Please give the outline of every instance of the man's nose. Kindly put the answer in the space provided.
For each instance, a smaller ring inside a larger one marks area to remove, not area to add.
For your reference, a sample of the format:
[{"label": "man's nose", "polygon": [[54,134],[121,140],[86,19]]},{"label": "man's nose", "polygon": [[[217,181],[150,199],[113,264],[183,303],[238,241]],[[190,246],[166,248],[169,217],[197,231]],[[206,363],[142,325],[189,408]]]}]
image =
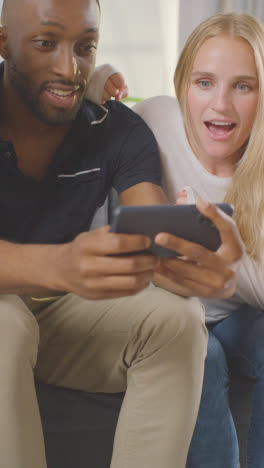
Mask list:
[{"label": "man's nose", "polygon": [[58,76],[62,78],[67,81],[73,81],[77,73],[77,67],[78,69],[77,63],[74,52],[71,47],[61,47],[58,52],[54,57],[53,68],[53,72]]}]

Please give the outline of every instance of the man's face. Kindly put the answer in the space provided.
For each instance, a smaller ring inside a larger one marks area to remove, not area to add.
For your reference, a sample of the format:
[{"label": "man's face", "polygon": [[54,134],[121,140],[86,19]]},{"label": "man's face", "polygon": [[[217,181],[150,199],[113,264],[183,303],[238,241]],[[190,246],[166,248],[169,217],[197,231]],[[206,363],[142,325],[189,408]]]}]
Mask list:
[{"label": "man's face", "polygon": [[37,119],[49,125],[64,125],[74,120],[80,107],[94,69],[99,30],[99,9],[96,0],[28,0],[24,14],[15,30],[8,28],[8,51],[7,70],[9,83],[15,92],[23,101]]}]

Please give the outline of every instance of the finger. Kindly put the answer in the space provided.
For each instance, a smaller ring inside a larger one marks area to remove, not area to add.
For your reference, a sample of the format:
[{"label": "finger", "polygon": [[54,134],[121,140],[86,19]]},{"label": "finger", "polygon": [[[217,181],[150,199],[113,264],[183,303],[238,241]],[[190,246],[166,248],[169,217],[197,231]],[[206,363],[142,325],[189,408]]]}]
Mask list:
[{"label": "finger", "polygon": [[107,95],[111,97],[115,97],[119,91],[120,88],[114,84],[114,82],[110,79],[109,78],[107,82],[106,82],[104,90]]},{"label": "finger", "polygon": [[222,244],[221,245],[217,252],[212,252],[204,247],[189,241],[170,235],[167,233],[159,233],[155,238],[156,243],[179,253],[187,257],[192,261],[205,265],[215,270],[223,267],[227,264],[236,268],[236,264],[242,257],[244,249],[238,230],[234,221],[231,217],[227,215],[221,210],[214,205],[203,201],[199,201],[197,206],[199,210],[213,222],[219,230]]},{"label": "finger", "polygon": [[118,102],[119,101],[124,98],[128,96],[128,88],[129,87],[125,86],[121,89],[120,89],[115,98]]},{"label": "finger", "polygon": [[187,197],[184,194],[183,196],[179,196],[176,201],[176,205],[187,205],[188,203]]},{"label": "finger", "polygon": [[188,204],[188,198],[186,190],[184,190],[182,191],[177,193],[176,205],[184,205]]},{"label": "finger", "polygon": [[158,258],[150,255],[149,256],[141,255],[134,255],[136,256],[122,257],[114,257],[110,256],[98,257],[88,257],[84,256],[80,264],[80,270],[83,277],[90,276],[94,277],[98,276],[117,275],[128,275],[141,273],[148,272],[150,275],[158,265]]},{"label": "finger", "polygon": [[141,235],[119,234],[108,232],[109,227],[103,228],[81,234],[78,239],[80,250],[82,254],[87,255],[99,256],[123,254],[126,253],[143,251],[151,246],[151,239],[146,236]]},{"label": "finger", "polygon": [[244,252],[244,247],[238,229],[234,220],[222,210],[213,204],[208,203],[203,200],[199,200],[197,203],[197,207],[199,211],[211,220],[215,225],[219,231],[221,239],[221,249],[219,252],[223,259],[227,260],[229,263],[233,263],[239,260],[242,256]]},{"label": "finger", "polygon": [[148,272],[144,272],[136,275],[123,275],[101,276],[99,279],[90,277],[86,279],[85,285],[88,290],[96,292],[97,291],[113,291],[126,292],[135,293],[147,287],[149,284],[153,276],[153,273]]},{"label": "finger", "polygon": [[118,101],[128,96],[128,88],[126,85],[123,87],[118,88],[113,85],[114,84],[108,83],[107,83],[104,89],[103,94],[103,98],[105,101],[109,100],[113,97]]},{"label": "finger", "polygon": [[207,266],[211,270],[221,270],[226,267],[226,264],[222,257],[200,245],[186,240],[182,238],[171,235],[167,233],[159,233],[154,239],[157,244],[161,246],[177,252],[182,256],[187,258],[189,262],[197,263],[201,265]]},{"label": "finger", "polygon": [[111,76],[109,81],[110,81],[109,85],[111,84],[117,91],[115,95],[113,95],[117,101],[118,101],[128,96],[128,88],[126,84],[124,76],[119,72],[117,73],[116,73]]},{"label": "finger", "polygon": [[121,89],[126,87],[126,84],[125,79],[123,74],[119,72],[117,72],[111,75],[109,80],[113,86],[117,89]]},{"label": "finger", "polygon": [[178,284],[185,292],[185,294],[207,298],[223,298],[221,299],[227,298],[234,294],[236,286],[235,277],[233,277],[226,281],[225,286],[219,289],[219,288],[205,282],[199,282],[200,274],[190,278],[188,275],[184,276],[180,274],[176,274],[171,270],[163,266],[161,274],[175,284]]},{"label": "finger", "polygon": [[181,278],[192,280],[199,284],[209,287],[212,291],[216,291],[224,289],[229,281],[233,279],[234,273],[231,269],[225,268],[220,271],[214,271],[205,267],[204,266],[175,259],[169,259],[165,260],[161,260],[159,265],[155,271],[165,272],[164,271],[168,272],[168,270],[172,273],[178,282]]}]

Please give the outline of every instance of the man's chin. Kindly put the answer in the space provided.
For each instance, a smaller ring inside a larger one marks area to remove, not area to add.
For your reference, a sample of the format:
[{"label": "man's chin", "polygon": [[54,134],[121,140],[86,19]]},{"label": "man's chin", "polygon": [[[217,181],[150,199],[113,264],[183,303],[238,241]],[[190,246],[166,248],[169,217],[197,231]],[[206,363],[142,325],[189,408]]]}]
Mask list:
[{"label": "man's chin", "polygon": [[50,126],[63,126],[68,124],[74,121],[78,113],[80,106],[78,106],[78,108],[71,109],[70,111],[61,110],[57,110],[53,112],[43,111],[38,112],[35,114],[38,119],[43,123]]}]

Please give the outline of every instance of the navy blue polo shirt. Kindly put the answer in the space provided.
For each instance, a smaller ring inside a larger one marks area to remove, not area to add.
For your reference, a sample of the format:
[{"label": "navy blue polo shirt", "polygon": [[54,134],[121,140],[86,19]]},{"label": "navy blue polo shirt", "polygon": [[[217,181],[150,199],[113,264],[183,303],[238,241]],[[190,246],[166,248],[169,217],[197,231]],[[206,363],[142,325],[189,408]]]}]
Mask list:
[{"label": "navy blue polo shirt", "polygon": [[161,185],[159,152],[153,134],[141,118],[121,103],[109,101],[103,108],[85,100],[70,130],[55,156],[44,179],[40,182],[22,173],[17,166],[17,159],[12,143],[1,140],[0,133],[0,239],[23,243],[59,243],[71,241],[77,234],[89,229],[93,217],[97,208],[103,204],[111,187],[115,188],[119,193],[140,182],[149,182]]}]

